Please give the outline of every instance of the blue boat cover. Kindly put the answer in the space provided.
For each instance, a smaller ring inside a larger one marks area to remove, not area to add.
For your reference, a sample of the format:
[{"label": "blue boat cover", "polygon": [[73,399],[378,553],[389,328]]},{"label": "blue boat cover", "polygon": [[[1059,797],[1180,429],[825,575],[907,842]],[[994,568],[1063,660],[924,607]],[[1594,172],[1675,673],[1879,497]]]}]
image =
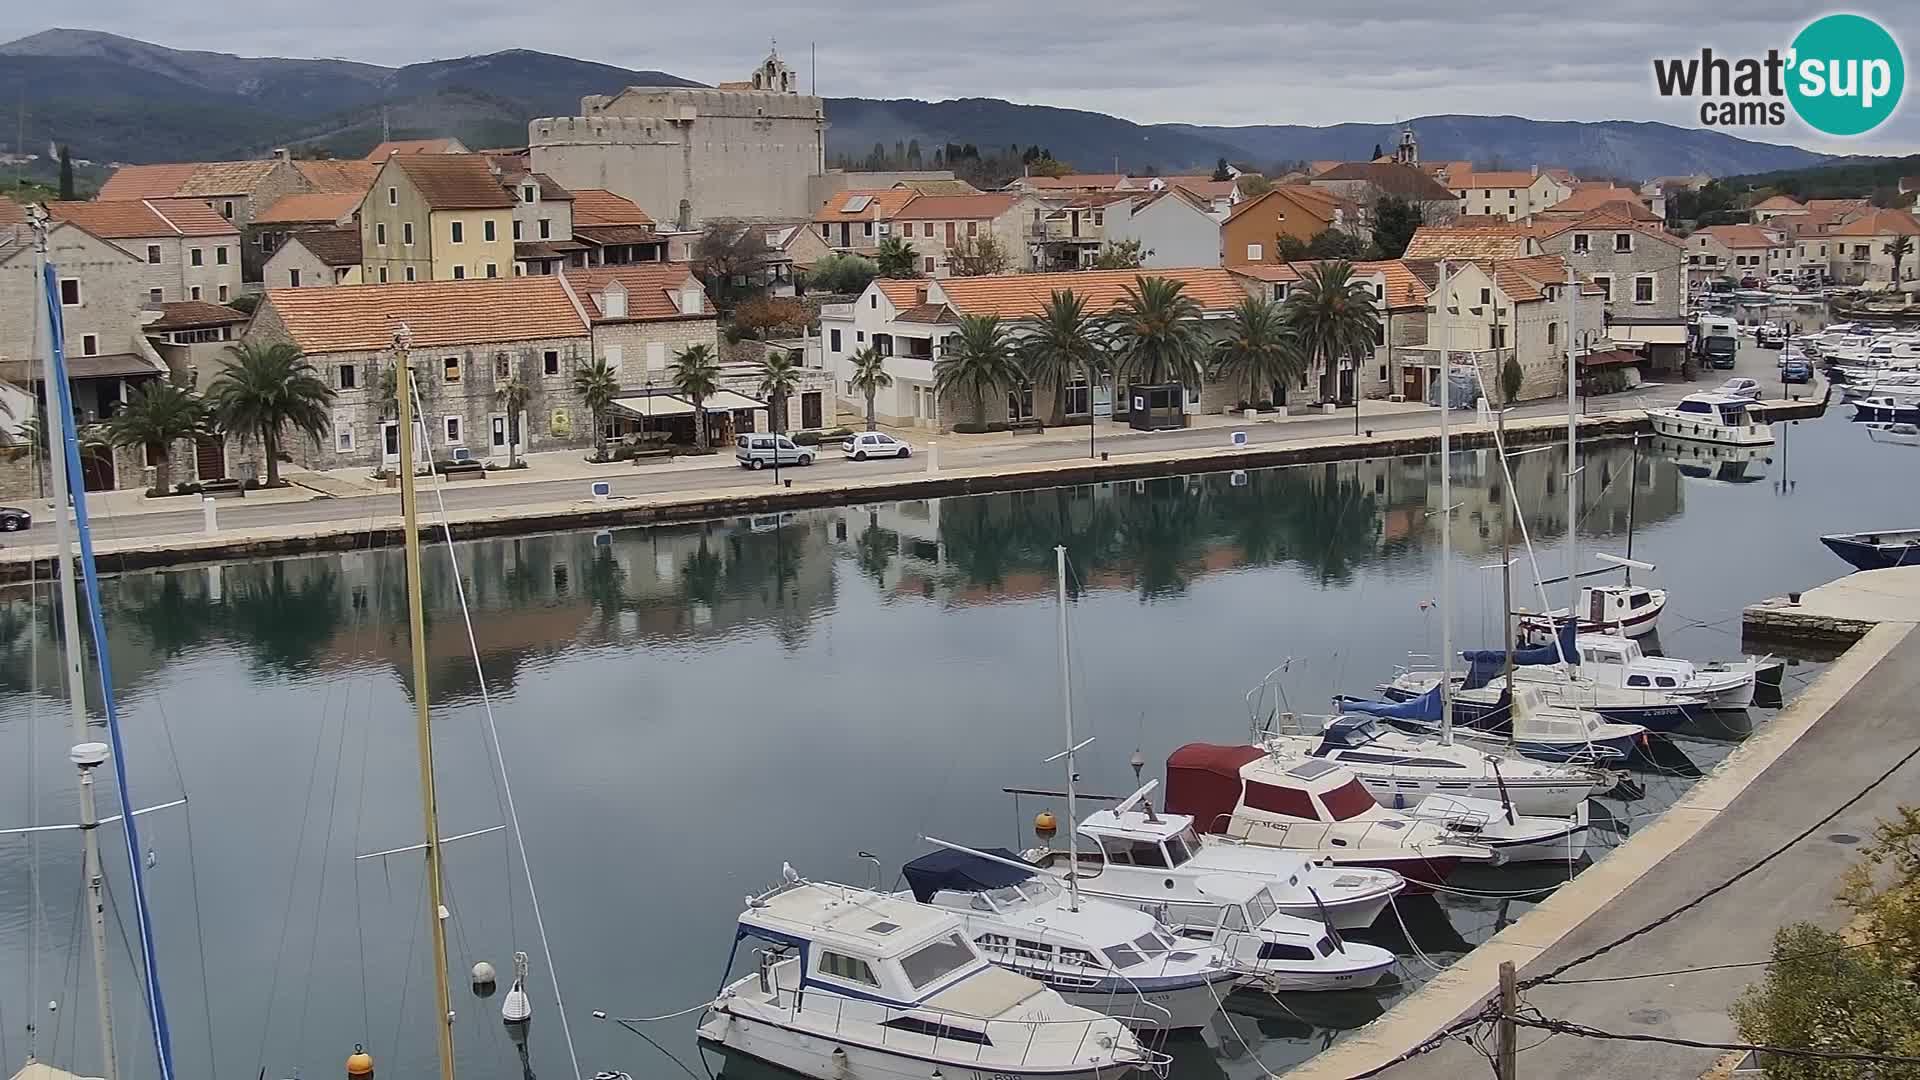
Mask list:
[{"label": "blue boat cover", "polygon": [[[1376,717],[1434,723],[1440,721],[1443,706],[1441,686],[1437,683],[1434,688],[1416,698],[1401,702],[1384,702],[1342,698],[1336,699],[1338,705],[1343,711]],[[1330,730],[1325,742],[1330,741],[1333,734]]]},{"label": "blue boat cover", "polygon": [[[978,892],[1012,886],[1031,879],[1036,874],[968,852],[942,849],[921,856],[904,865],[903,873],[916,900],[926,903],[939,891]],[[980,851],[1017,863],[1021,861],[1017,855],[1005,848],[981,848]]]},{"label": "blue boat cover", "polygon": [[[1563,655],[1569,664],[1578,664],[1578,653],[1573,642],[1578,624],[1570,618],[1559,626],[1559,643],[1512,651],[1514,666],[1544,665],[1560,663]],[[1464,690],[1479,689],[1505,670],[1507,655],[1504,650],[1466,650],[1461,655],[1469,664]]]}]

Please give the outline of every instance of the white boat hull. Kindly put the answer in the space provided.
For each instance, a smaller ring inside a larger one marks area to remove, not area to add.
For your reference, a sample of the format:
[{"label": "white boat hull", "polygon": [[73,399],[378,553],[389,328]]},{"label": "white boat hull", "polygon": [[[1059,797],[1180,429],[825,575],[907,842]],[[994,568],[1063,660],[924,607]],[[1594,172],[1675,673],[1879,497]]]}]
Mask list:
[{"label": "white boat hull", "polygon": [[[1447,781],[1376,777],[1356,772],[1381,806],[1404,811],[1430,796],[1451,795],[1500,802],[1503,792],[1501,785],[1491,778],[1462,781]],[[1534,816],[1569,817],[1595,792],[1593,784],[1528,784],[1506,781],[1503,794],[1514,804],[1517,813]],[[1456,734],[1470,734],[1463,730]]]},{"label": "white boat hull", "polygon": [[936,1070],[950,1080],[1003,1080],[1037,1078],[1052,1080],[1107,1080],[1134,1071],[1138,1066],[1069,1067],[1060,1071],[1035,1070],[1031,1067],[937,1060],[836,1039],[828,1033],[798,1029],[739,1014],[711,1012],[704,1016],[697,1033],[701,1040],[818,1080],[925,1080]]},{"label": "white boat hull", "polygon": [[1695,415],[1685,415],[1659,410],[1650,410],[1647,415],[1655,434],[1683,440],[1734,446],[1759,446],[1772,444],[1775,439],[1769,424],[1724,425],[1706,421]]},{"label": "white boat hull", "polygon": [[1147,991],[1135,994],[1115,994],[1058,990],[1062,998],[1070,1004],[1098,1011],[1119,1020],[1139,1032],[1192,1030],[1207,1026],[1236,982],[1225,978],[1216,984],[1203,983],[1175,990]]},{"label": "white boat hull", "polygon": [[1314,972],[1310,971],[1280,971],[1268,970],[1246,977],[1240,984],[1242,988],[1266,993],[1363,989],[1376,985],[1392,971],[1396,962],[1391,961],[1352,965],[1341,971]]},{"label": "white boat hull", "polygon": [[1472,821],[1478,841],[1504,854],[1509,864],[1548,861],[1576,861],[1585,854],[1589,827],[1589,812],[1585,803],[1569,818],[1537,817],[1516,813],[1513,821],[1509,822],[1499,801],[1436,796],[1421,803],[1410,812],[1414,817],[1438,821]]}]

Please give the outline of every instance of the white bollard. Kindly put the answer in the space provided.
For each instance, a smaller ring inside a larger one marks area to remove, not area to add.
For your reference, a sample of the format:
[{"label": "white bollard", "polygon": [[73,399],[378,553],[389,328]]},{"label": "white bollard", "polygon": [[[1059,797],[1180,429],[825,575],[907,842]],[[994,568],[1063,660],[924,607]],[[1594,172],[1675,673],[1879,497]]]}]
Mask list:
[{"label": "white bollard", "polygon": [[937,443],[929,443],[927,457],[927,475],[933,475],[939,473],[939,452]]},{"label": "white bollard", "polygon": [[214,535],[218,533],[216,501],[212,496],[202,496],[203,524],[205,534]]}]

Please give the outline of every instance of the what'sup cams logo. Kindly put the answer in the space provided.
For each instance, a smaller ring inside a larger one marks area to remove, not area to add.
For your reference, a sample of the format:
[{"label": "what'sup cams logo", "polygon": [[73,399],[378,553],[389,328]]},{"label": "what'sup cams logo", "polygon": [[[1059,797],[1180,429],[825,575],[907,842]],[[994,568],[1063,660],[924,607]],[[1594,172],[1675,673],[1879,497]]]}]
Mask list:
[{"label": "what'sup cams logo", "polygon": [[1904,63],[1897,41],[1875,20],[1852,14],[1833,14],[1819,18],[1802,29],[1787,50],[1769,49],[1764,57],[1728,58],[1703,48],[1698,56],[1653,60],[1656,88],[1662,97],[1700,99],[1700,123],[1716,127],[1779,126],[1786,124],[1788,105],[1809,127],[1832,136],[1852,136],[1871,131],[1892,115],[1904,92]]}]

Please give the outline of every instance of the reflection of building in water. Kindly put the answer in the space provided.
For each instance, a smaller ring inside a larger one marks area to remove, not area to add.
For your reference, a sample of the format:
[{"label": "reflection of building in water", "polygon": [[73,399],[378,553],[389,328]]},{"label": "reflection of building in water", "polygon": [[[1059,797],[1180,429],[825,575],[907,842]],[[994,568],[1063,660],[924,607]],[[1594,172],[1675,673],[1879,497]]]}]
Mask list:
[{"label": "reflection of building in water", "polygon": [[[1630,503],[1636,529],[1679,515],[1684,507],[1678,475],[1672,464],[1655,455],[1643,439],[1636,464],[1631,440],[1582,446],[1579,477],[1582,536],[1626,537]],[[1493,449],[1457,452],[1454,459],[1453,494],[1456,508],[1453,544],[1464,556],[1499,552],[1502,542],[1501,525],[1508,507],[1504,479]],[[1566,534],[1566,455],[1563,447],[1516,451],[1509,456],[1508,466],[1530,536],[1536,542],[1555,542]],[[1425,491],[1423,512],[1431,514],[1440,510],[1437,454],[1425,459],[1433,481]],[[1635,471],[1637,495],[1628,486],[1627,471]],[[1421,490],[1418,477],[1408,477],[1410,490]],[[1516,527],[1511,541],[1517,546],[1522,540]],[[1418,464],[1424,459],[1408,458],[1399,461]]]}]

